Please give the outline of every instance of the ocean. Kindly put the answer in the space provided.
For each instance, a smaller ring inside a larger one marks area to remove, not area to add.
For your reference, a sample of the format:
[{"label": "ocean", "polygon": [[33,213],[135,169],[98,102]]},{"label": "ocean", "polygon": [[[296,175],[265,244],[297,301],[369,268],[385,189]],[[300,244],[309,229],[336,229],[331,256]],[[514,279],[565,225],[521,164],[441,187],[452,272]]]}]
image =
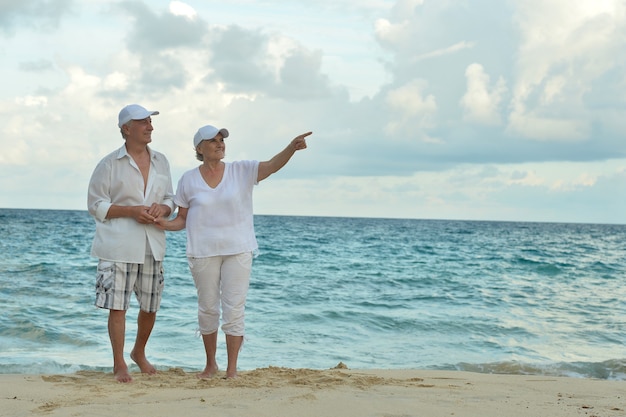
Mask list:
[{"label": "ocean", "polygon": [[[271,216],[257,215],[254,220],[261,253],[254,261],[246,312],[246,337],[239,359],[240,371],[269,367],[328,369],[342,363],[352,369],[420,369],[563,376],[626,380],[626,225]],[[95,223],[86,211],[0,209],[0,373],[70,373],[80,370],[112,371],[111,351],[107,331],[107,311],[93,307],[96,261],[89,254]],[[190,372],[204,368],[204,351],[197,331],[196,294],[185,256],[185,232],[168,232],[164,298],[146,353],[158,369],[180,368]],[[133,344],[138,307],[134,296],[127,317],[126,358]],[[220,330],[217,359],[223,370],[226,364],[224,337]]]}]

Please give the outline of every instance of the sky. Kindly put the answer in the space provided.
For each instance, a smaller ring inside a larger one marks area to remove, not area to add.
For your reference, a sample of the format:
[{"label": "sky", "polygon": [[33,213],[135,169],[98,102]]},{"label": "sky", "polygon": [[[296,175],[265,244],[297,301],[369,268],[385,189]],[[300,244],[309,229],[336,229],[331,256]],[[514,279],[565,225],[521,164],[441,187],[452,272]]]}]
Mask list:
[{"label": "sky", "polygon": [[98,160],[124,144],[116,124],[120,108],[134,102],[161,113],[153,118],[152,148],[166,154],[171,166],[174,190],[182,173],[198,165],[191,140],[199,127],[210,124],[229,129],[225,161],[245,159],[268,160],[299,134],[312,130],[307,149],[296,153],[286,167],[254,188],[254,213],[276,215],[599,223],[626,224],[626,2],[619,0],[247,0],[216,1],[0,0],[0,207],[86,210],[88,180]]}]

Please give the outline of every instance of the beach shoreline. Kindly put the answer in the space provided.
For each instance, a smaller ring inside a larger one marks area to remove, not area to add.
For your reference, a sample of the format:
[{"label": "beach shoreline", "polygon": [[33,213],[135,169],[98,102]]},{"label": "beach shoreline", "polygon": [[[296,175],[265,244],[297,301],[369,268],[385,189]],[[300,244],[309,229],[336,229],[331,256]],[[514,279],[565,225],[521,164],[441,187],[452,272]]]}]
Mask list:
[{"label": "beach shoreline", "polygon": [[0,374],[0,408],[6,416],[22,416],[39,415],[67,417],[80,415],[91,416],[204,416],[208,413],[221,416],[288,417],[351,416],[476,416],[486,417],[545,416],[617,416],[626,414],[626,383],[622,381],[528,375],[484,374],[458,371],[408,370],[354,370],[344,367],[322,370],[270,367],[241,372],[238,379],[224,379],[221,374],[209,380],[196,379],[195,373],[173,368],[151,376],[133,372],[133,382],[126,384],[117,383],[111,374],[97,371],[81,371],[71,374],[38,375]]}]

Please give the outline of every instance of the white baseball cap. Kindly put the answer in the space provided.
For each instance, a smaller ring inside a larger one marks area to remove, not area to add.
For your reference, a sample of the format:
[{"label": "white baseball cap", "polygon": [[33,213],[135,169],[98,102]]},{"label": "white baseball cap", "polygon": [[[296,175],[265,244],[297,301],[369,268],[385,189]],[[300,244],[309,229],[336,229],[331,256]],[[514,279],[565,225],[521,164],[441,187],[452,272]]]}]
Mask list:
[{"label": "white baseball cap", "polygon": [[153,115],[158,115],[160,111],[150,111],[141,106],[137,104],[131,104],[126,106],[120,111],[118,119],[118,126],[120,128],[131,120],[142,120],[147,118]]},{"label": "white baseball cap", "polygon": [[229,134],[228,130],[224,128],[219,129],[211,125],[207,125],[200,128],[194,136],[193,143],[195,148],[204,140],[212,139],[216,137],[218,133],[222,134],[223,138],[228,138]]}]

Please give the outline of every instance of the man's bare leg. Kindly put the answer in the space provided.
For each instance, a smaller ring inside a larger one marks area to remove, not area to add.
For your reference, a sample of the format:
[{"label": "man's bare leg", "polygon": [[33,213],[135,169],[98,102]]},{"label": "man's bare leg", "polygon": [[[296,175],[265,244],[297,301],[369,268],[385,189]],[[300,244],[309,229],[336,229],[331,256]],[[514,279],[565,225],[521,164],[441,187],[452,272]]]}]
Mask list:
[{"label": "man's bare leg", "polygon": [[202,337],[206,355],[206,366],[203,372],[197,374],[197,378],[210,378],[216,375],[218,368],[216,361],[217,335],[217,331],[210,334],[202,335]]},{"label": "man's bare leg", "polygon": [[114,376],[118,382],[126,383],[133,381],[128,371],[128,367],[125,361],[124,356],[125,329],[126,311],[122,310],[109,310],[108,329],[110,339],[113,353],[113,370]]},{"label": "man's bare leg", "polygon": [[226,335],[226,340],[228,361],[228,365],[226,373],[226,378],[237,378],[237,367],[238,355],[242,345],[243,341],[243,336],[238,336]]},{"label": "man's bare leg", "polygon": [[156,313],[150,313],[140,310],[137,321],[138,325],[137,334],[134,347],[130,355],[131,359],[138,365],[142,373],[150,374],[150,375],[158,373],[156,369],[147,359],[145,353],[145,348],[156,320]]}]

